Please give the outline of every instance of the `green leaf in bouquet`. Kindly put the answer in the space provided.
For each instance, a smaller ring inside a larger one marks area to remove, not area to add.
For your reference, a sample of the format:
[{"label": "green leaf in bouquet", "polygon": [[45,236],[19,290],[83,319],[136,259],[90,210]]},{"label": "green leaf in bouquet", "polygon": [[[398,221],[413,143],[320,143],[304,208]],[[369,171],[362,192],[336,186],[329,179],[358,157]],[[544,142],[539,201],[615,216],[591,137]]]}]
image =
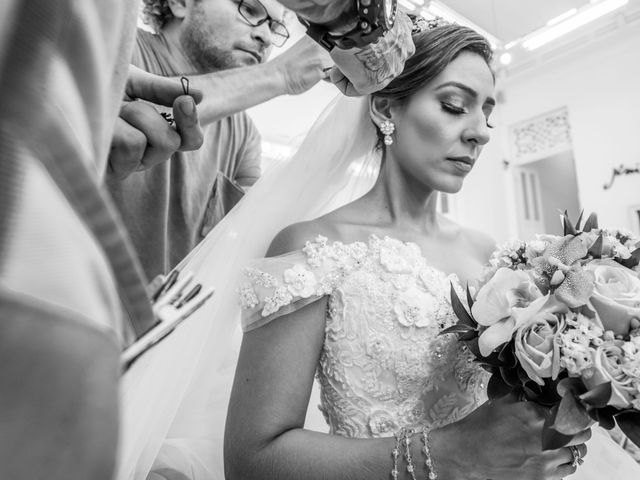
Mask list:
[{"label": "green leaf in bouquet", "polygon": [[583,230],[585,232],[589,232],[594,229],[598,229],[598,222],[597,215],[595,212],[590,214],[585,223]]},{"label": "green leaf in bouquet", "polygon": [[[473,298],[468,284],[466,288],[467,299],[468,305],[470,309],[472,308],[474,304],[474,300]],[[640,249],[637,250],[640,251]]]},{"label": "green leaf in bouquet", "polygon": [[451,288],[450,293],[452,309],[461,323],[469,326],[475,329],[478,325],[476,321],[473,319],[472,315],[468,312],[458,296],[455,290],[453,283],[451,283]]},{"label": "green leaf in bouquet", "polygon": [[635,268],[639,263],[640,265],[640,248],[638,248],[631,252],[631,256],[629,258],[625,259],[618,260],[619,263],[624,266],[631,269]]},{"label": "green leaf in bouquet", "polygon": [[513,389],[520,388],[522,385],[522,380],[518,374],[518,370],[514,368],[504,367],[506,366],[499,366],[499,372],[503,379],[503,381]]},{"label": "green leaf in bouquet", "polygon": [[477,336],[469,341],[465,341],[465,344],[467,347],[477,359],[483,358],[482,357],[482,356],[479,349],[479,337]]},{"label": "green leaf in bouquet", "polygon": [[561,399],[557,393],[555,387],[555,381],[550,381],[549,379],[545,379],[545,385],[540,385],[529,378],[523,385],[523,390],[527,399],[533,401],[538,404],[551,408],[559,403]]},{"label": "green leaf in bouquet", "polygon": [[616,422],[620,428],[624,433],[636,446],[640,447],[640,413],[636,410],[625,410],[615,415]]},{"label": "green leaf in bouquet", "polygon": [[562,398],[566,395],[572,394],[577,396],[586,392],[586,388],[583,382],[580,378],[574,377],[565,377],[557,382],[556,388],[558,393]]},{"label": "green leaf in bouquet", "polygon": [[581,314],[590,319],[595,319],[596,317],[596,312],[590,309],[588,305],[586,305],[586,304],[574,309],[571,309],[576,313],[577,313]]},{"label": "green leaf in bouquet", "polygon": [[470,331],[475,333],[475,329],[465,324],[458,323],[441,331],[439,335],[443,335],[453,333],[457,334],[461,340],[461,334],[465,334]]},{"label": "green leaf in bouquet", "polygon": [[572,436],[562,434],[552,427],[557,417],[559,405],[556,405],[551,408],[549,415],[546,417],[542,432],[542,447],[543,451],[558,449],[568,444],[571,440]]},{"label": "green leaf in bouquet", "polygon": [[465,342],[465,343],[477,338],[479,338],[479,332],[474,329],[470,329],[465,332],[459,334],[459,340]]},{"label": "green leaf in bouquet", "polygon": [[517,358],[515,355],[515,345],[513,339],[503,345],[498,352],[498,359],[504,364],[511,367],[515,367],[517,364]]},{"label": "green leaf in bouquet", "polygon": [[485,363],[497,366],[504,366],[504,365],[500,358],[504,349],[508,347],[510,343],[507,343],[502,345],[499,349],[494,350],[490,355],[481,357]]},{"label": "green leaf in bouquet", "polygon": [[598,385],[585,393],[578,396],[581,402],[592,408],[601,408],[606,407],[611,397],[612,391],[611,382],[607,382]]},{"label": "green leaf in bouquet", "polygon": [[569,219],[567,210],[565,210],[561,216],[564,230],[564,235],[575,235],[577,234],[577,230]]},{"label": "green leaf in bouquet", "polygon": [[538,401],[543,392],[541,386],[535,382],[531,381],[526,374],[522,376],[522,372],[520,370],[519,380],[523,383],[523,388],[526,398],[537,403],[541,403]]},{"label": "green leaf in bouquet", "polygon": [[575,226],[576,230],[580,231],[581,227],[582,217],[583,219],[584,210],[581,210],[577,221]]},{"label": "green leaf in bouquet", "polygon": [[602,256],[604,242],[603,237],[602,231],[588,250],[588,254],[597,259],[601,258]]},{"label": "green leaf in bouquet", "polygon": [[558,406],[558,411],[552,427],[555,430],[564,435],[575,435],[591,426],[593,422],[586,409],[576,398],[573,393],[566,393],[562,398]]},{"label": "green leaf in bouquet", "polygon": [[614,407],[608,406],[604,408],[594,409],[590,410],[590,414],[593,419],[598,422],[599,426],[605,429],[610,430],[616,426],[616,422],[613,416],[620,412]]},{"label": "green leaf in bouquet", "polygon": [[512,388],[506,383],[500,374],[493,374],[489,380],[487,388],[487,394],[489,399],[494,399],[503,397],[513,392]]}]

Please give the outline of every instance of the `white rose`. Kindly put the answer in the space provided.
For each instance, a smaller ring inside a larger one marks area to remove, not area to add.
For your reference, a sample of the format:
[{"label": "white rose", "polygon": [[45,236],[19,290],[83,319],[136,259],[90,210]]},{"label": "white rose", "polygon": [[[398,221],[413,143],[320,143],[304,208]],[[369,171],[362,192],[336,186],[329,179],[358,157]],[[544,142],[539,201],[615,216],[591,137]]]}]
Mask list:
[{"label": "white rose", "polygon": [[590,261],[583,269],[593,272],[595,279],[595,286],[590,299],[591,305],[596,312],[605,330],[610,330],[617,334],[627,335],[630,330],[632,318],[640,318],[640,280],[635,272],[610,259],[603,259]]}]

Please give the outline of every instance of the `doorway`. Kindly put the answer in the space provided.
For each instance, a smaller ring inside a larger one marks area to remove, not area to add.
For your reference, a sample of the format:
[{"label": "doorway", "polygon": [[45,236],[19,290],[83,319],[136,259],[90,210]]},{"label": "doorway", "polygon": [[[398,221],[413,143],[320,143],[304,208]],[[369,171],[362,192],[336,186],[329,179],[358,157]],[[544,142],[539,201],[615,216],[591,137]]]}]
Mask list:
[{"label": "doorway", "polygon": [[560,213],[566,210],[574,223],[581,211],[580,205],[575,163],[572,150],[566,150],[541,159],[513,166],[513,176],[518,227],[518,236],[523,239],[532,239],[536,234],[545,233],[559,235],[563,235],[563,228],[560,219]]}]

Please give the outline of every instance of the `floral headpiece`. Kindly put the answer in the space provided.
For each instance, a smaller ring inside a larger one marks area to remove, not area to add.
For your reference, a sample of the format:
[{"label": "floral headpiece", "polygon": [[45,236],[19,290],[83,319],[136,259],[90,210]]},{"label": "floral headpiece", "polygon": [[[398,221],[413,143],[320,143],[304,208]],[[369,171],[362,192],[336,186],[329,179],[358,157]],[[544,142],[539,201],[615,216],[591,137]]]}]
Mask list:
[{"label": "floral headpiece", "polygon": [[435,17],[428,19],[421,16],[417,16],[412,19],[413,25],[412,34],[416,34],[420,33],[424,31],[451,24],[452,23],[441,17]]}]

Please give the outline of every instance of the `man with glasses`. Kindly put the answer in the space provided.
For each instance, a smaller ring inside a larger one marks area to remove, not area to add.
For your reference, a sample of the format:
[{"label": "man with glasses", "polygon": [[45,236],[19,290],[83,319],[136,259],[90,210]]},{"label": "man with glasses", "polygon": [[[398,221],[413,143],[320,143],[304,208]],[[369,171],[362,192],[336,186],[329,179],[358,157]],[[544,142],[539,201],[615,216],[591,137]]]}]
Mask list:
[{"label": "man with glasses", "polygon": [[[166,273],[182,259],[240,199],[244,193],[260,176],[261,145],[259,132],[244,110],[280,95],[303,93],[327,75],[332,62],[327,53],[309,38],[304,38],[271,62],[265,63],[273,47],[283,45],[290,36],[284,21],[285,8],[274,0],[144,0],[143,18],[156,29],[156,34],[139,29],[132,64],[154,74],[175,77],[188,76],[190,88],[202,90],[204,97],[197,110],[204,136],[204,144],[199,151],[174,153],[169,160],[150,165],[133,160],[128,165],[111,165],[106,183],[121,214],[149,279]],[[133,130],[140,129],[144,122],[138,109],[126,104],[119,115]]]}]

